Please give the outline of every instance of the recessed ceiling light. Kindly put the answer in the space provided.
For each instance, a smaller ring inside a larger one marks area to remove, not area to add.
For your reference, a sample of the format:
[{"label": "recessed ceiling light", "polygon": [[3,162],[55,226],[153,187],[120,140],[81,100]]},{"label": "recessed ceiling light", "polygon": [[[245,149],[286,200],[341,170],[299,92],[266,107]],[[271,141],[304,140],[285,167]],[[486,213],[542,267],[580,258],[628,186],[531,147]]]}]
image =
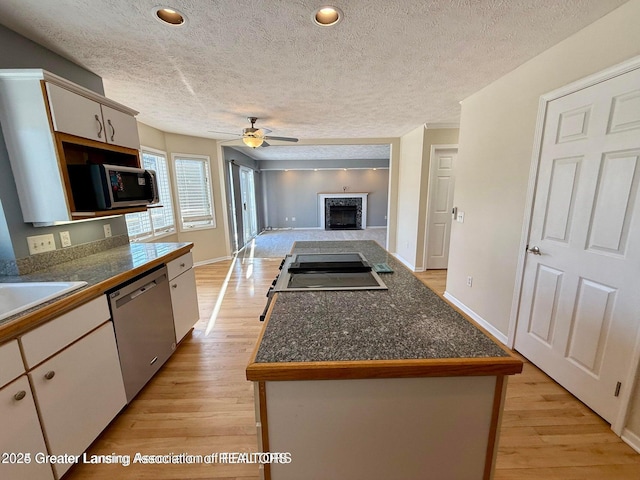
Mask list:
[{"label": "recessed ceiling light", "polygon": [[314,21],[317,25],[322,26],[331,26],[335,25],[341,21],[343,17],[343,13],[339,8],[331,6],[324,6],[317,10],[314,14]]},{"label": "recessed ceiling light", "polygon": [[157,6],[152,9],[153,14],[156,19],[160,22],[166,25],[177,26],[183,26],[186,22],[186,17],[182,13],[175,9],[167,7]]}]

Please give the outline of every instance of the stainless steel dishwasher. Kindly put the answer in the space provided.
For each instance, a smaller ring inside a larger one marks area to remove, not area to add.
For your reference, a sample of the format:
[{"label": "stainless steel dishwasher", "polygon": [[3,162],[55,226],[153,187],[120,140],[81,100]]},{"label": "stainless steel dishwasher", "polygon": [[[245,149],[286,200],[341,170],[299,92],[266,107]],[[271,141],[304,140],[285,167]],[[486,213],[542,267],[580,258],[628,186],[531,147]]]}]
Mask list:
[{"label": "stainless steel dishwasher", "polygon": [[168,359],[176,347],[176,341],[169,286],[166,267],[163,266],[143,276],[134,278],[108,294],[127,400],[128,404]]}]

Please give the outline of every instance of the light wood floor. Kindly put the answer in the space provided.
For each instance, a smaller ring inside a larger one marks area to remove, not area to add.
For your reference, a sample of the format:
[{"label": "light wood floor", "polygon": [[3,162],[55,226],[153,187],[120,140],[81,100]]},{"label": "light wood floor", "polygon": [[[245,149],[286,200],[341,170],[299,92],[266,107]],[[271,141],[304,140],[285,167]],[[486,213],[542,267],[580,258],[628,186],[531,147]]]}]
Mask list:
[{"label": "light wood floor", "polygon": [[[252,261],[237,260],[214,326],[208,335],[206,329],[231,261],[196,268],[196,273],[201,319],[190,338],[186,339],[169,361],[132,403],[116,418],[89,450],[89,455],[119,455],[183,453],[204,455],[214,452],[257,452],[252,385],[245,380],[244,371],[261,328],[258,318],[265,304],[265,292],[278,271],[279,259],[256,259]],[[607,424],[531,364],[526,362],[524,373],[510,378],[497,463],[496,480],[526,479],[565,480],[613,479],[620,480],[640,480],[640,457],[609,430]],[[107,479],[195,479],[258,480],[257,468],[253,465],[162,465],[140,464],[128,466],[79,464],[70,471],[64,480]],[[434,271],[418,275],[437,291],[443,292],[446,272]]]}]

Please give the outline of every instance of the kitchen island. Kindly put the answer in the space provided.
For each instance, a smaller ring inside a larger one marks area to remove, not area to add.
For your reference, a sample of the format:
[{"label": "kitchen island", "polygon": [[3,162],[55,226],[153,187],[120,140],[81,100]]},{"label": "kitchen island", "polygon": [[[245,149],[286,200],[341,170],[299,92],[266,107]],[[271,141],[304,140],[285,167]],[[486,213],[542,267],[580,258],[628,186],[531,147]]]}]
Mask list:
[{"label": "kitchen island", "polygon": [[476,480],[492,478],[500,418],[503,407],[507,376],[522,372],[522,362],[430,290],[388,252],[372,241],[296,242],[293,253],[323,253],[360,252],[371,264],[387,263],[395,272],[381,275],[387,290],[281,292],[276,294],[268,312],[264,328],[246,372],[247,379],[255,382],[259,440],[263,452],[290,453],[291,462],[266,464],[262,473],[266,479],[401,479]]}]

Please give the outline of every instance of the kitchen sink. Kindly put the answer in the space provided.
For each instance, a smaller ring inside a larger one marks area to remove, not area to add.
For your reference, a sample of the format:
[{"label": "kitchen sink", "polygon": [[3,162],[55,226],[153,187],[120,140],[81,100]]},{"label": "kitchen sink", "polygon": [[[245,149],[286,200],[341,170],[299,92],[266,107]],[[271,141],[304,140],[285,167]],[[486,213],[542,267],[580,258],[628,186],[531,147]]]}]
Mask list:
[{"label": "kitchen sink", "polygon": [[87,285],[87,282],[81,281],[75,282],[35,282],[13,283],[0,283],[0,320],[2,320],[16,314],[52,300],[69,292]]}]

